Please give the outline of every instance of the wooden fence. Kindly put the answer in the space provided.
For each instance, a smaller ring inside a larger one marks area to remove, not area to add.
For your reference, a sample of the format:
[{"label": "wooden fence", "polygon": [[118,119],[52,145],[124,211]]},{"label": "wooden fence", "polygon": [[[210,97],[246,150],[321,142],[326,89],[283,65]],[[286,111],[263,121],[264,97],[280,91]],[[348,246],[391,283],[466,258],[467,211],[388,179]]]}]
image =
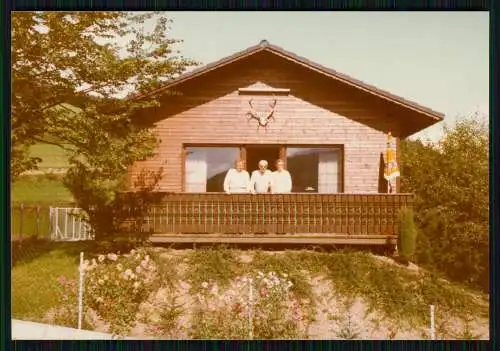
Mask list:
[{"label": "wooden fence", "polygon": [[50,230],[49,207],[45,206],[30,204],[11,204],[11,240],[20,240],[29,236],[46,237],[50,237]]},{"label": "wooden fence", "polygon": [[322,233],[352,235],[396,235],[398,223],[397,218],[399,208],[413,206],[413,194],[255,194],[231,194],[211,193],[185,194],[165,194],[159,204],[149,207],[141,219],[132,221],[136,230],[158,234],[205,233],[268,233],[285,234]]}]

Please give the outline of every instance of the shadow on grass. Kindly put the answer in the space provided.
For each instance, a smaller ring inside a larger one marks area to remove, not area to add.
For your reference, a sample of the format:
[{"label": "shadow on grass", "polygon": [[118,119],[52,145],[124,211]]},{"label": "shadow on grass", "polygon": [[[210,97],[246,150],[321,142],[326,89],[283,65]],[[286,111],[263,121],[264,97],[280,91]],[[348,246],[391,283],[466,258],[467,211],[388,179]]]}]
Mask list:
[{"label": "shadow on grass", "polygon": [[185,250],[186,249],[217,249],[223,247],[229,249],[235,249],[245,251],[251,250],[272,251],[297,250],[309,250],[317,252],[328,253],[340,251],[358,252],[370,252],[379,255],[392,256],[394,251],[394,246],[378,245],[379,246],[368,245],[318,245],[296,244],[240,244],[242,243],[236,244],[211,244],[171,243],[155,243],[155,246],[167,247],[173,249]]}]

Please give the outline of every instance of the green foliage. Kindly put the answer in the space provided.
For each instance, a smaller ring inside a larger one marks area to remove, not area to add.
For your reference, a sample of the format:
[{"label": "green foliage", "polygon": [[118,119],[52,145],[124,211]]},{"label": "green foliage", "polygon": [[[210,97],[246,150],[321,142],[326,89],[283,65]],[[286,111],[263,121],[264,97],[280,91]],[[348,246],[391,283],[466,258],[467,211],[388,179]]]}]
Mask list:
[{"label": "green foliage", "polygon": [[[38,12],[17,12],[12,15],[12,158],[11,170],[14,178],[24,171],[36,168],[41,159],[30,155],[29,147],[40,141],[62,145],[75,145],[74,154],[80,154],[82,149],[91,149],[96,154],[102,153],[102,145],[94,145],[100,141],[105,144],[109,130],[126,131],[122,125],[127,123],[132,111],[141,106],[155,104],[156,100],[138,102],[134,100],[118,100],[116,96],[122,96],[132,89],[140,94],[181,73],[188,67],[197,63],[179,56],[171,47],[180,41],[166,37],[171,22],[164,14],[148,12],[135,13],[125,12]],[[149,33],[139,27],[147,22],[153,22],[154,28]],[[111,148],[108,152],[125,151],[119,147]]]},{"label": "green foliage", "polygon": [[452,128],[445,127],[445,136],[439,145],[424,145],[421,141],[402,141],[401,164],[403,177],[401,184],[402,191],[416,193],[415,219],[420,230],[421,242],[433,243],[423,252],[421,248],[417,248],[418,263],[429,265],[443,272],[449,277],[456,280],[470,283],[489,291],[489,157],[488,153],[489,145],[488,129],[476,116],[461,120]]},{"label": "green foliage", "polygon": [[406,208],[402,208],[399,213],[399,229],[398,242],[399,256],[404,262],[408,262],[413,259],[415,252],[417,235],[417,231],[415,226],[414,219],[413,211]]},{"label": "green foliage", "polygon": [[92,258],[92,262],[86,261],[85,266],[86,275],[85,279],[86,305],[96,311],[101,318],[110,325],[111,332],[120,335],[125,335],[135,323],[140,303],[144,301],[157,285],[155,285],[157,278],[157,266],[144,251],[133,251],[128,254],[119,256],[115,254],[99,255],[97,260]]},{"label": "green foliage", "polygon": [[266,274],[259,272],[255,274],[251,274],[236,278],[225,291],[221,291],[216,282],[211,284],[203,281],[201,290],[198,296],[198,305],[195,310],[195,322],[192,327],[191,336],[196,339],[211,339],[215,338],[232,339],[290,339],[301,338],[305,336],[305,331],[301,322],[303,318],[302,309],[290,288],[293,284],[287,279],[287,274],[276,275],[273,271]]},{"label": "green foliage", "polygon": [[[190,296],[180,295],[177,288],[182,286],[192,271],[197,271],[199,266],[212,261],[190,260],[192,252],[170,252],[161,248],[140,248],[137,252],[95,259],[97,263],[86,262],[87,267],[94,266],[86,274],[86,289],[84,295],[84,325],[97,327],[104,331],[103,324],[113,324],[124,333],[138,320],[151,328],[151,335],[158,338],[180,338],[179,329],[184,325],[195,338],[248,338],[250,325],[242,302],[248,301],[249,290],[238,277],[254,277],[253,299],[254,303],[253,338],[302,338],[316,311],[311,308],[322,293],[314,289],[310,282],[297,280],[297,272],[302,271],[306,278],[320,278],[332,283],[334,290],[328,290],[325,298],[337,306],[337,335],[343,338],[357,338],[360,326],[359,313],[350,307],[357,298],[367,307],[363,319],[373,313],[380,326],[389,324],[395,326],[392,335],[407,328],[429,328],[429,304],[437,307],[436,320],[438,331],[445,339],[455,330],[460,338],[476,337],[478,319],[488,318],[488,296],[446,281],[427,271],[416,272],[365,253],[344,252],[320,253],[308,251],[277,253],[244,251],[245,255],[253,255],[253,261],[242,266],[229,257],[238,257],[242,252],[225,248],[218,255],[226,258],[212,276],[208,271],[198,286],[193,286]],[[97,249],[90,243],[48,243],[26,241],[21,251],[23,257],[19,257],[18,247],[12,252],[15,259],[12,271],[12,310],[14,318],[44,322],[49,313],[51,322],[57,321],[63,325],[74,326],[77,322],[76,284],[68,284],[64,294],[57,280],[62,274],[68,283],[78,280],[78,253],[84,251],[87,257],[93,257]],[[148,267],[154,265],[154,277],[146,278],[134,270],[150,254]],[[132,268],[138,279],[126,280],[119,275]],[[259,267],[287,267],[287,270],[261,271],[267,273],[259,275]],[[145,291],[135,290],[133,284],[138,281],[144,282]],[[306,288],[297,288],[295,282],[308,286],[308,298],[301,297]],[[458,317],[464,322],[462,333],[455,327]],[[228,277],[229,283],[221,284],[218,277]],[[180,261],[187,265],[184,269],[178,269]],[[438,329],[442,325],[449,325],[446,329]],[[135,261],[135,255],[140,252],[140,257]],[[345,310],[339,305],[345,302]],[[119,272],[118,263],[123,266]],[[189,319],[192,325],[186,324]]]},{"label": "green foliage", "polygon": [[234,250],[231,250],[225,247],[218,248],[203,248],[195,250],[188,256],[188,262],[192,268],[187,273],[187,278],[191,285],[193,291],[198,292],[201,286],[201,283],[207,281],[207,279],[213,279],[219,282],[223,286],[225,286],[241,272],[242,266],[237,257]]}]

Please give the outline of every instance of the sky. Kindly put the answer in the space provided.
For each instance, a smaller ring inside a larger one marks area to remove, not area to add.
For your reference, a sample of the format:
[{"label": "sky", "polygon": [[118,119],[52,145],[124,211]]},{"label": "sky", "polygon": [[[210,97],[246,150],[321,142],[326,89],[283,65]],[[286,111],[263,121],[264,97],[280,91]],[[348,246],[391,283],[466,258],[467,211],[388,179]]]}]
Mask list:
[{"label": "sky", "polygon": [[[183,40],[177,47],[183,56],[207,64],[256,44],[263,39],[315,62],[445,114],[445,123],[453,124],[458,116],[466,116],[478,111],[485,120],[489,112],[489,12],[279,12],[208,12],[175,12],[167,13],[173,21],[168,37]],[[413,136],[437,141],[442,135],[442,122]]]}]

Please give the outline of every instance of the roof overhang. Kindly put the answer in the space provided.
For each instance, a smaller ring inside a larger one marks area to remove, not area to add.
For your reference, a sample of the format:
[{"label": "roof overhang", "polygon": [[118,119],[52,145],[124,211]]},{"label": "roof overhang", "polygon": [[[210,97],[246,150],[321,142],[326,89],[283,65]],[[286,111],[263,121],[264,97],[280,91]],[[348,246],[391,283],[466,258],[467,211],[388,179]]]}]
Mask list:
[{"label": "roof overhang", "polygon": [[321,65],[271,44],[264,40],[259,43],[244,50],[183,74],[160,87],[143,94],[131,98],[135,100],[143,99],[160,93],[176,87],[186,82],[233,63],[263,51],[266,51],[314,71],[327,77],[375,96],[393,104],[400,106],[411,111],[420,118],[418,130],[410,130],[401,137],[406,137],[443,120],[444,114],[376,87]]}]

